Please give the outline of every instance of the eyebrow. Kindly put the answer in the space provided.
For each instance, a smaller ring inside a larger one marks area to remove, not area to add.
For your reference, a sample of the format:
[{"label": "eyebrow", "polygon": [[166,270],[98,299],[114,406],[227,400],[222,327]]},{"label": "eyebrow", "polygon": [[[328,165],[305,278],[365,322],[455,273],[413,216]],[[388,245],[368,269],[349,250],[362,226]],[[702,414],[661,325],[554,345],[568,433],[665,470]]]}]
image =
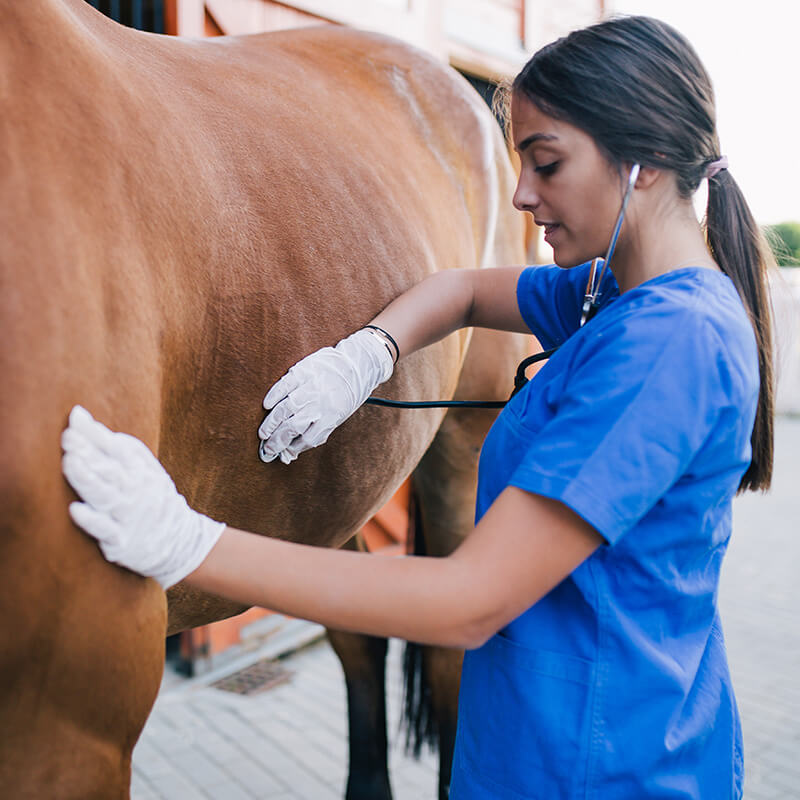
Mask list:
[{"label": "eyebrow", "polygon": [[540,141],[549,141],[558,140],[557,136],[553,134],[536,133],[525,138],[516,148],[518,152],[521,152],[531,145]]}]

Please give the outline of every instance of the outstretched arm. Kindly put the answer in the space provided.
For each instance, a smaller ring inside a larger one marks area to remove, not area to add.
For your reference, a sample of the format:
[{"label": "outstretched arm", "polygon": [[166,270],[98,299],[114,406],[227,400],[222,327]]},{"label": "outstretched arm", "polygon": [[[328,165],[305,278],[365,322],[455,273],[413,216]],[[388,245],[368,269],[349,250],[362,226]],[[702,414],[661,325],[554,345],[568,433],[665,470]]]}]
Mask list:
[{"label": "outstretched arm", "polygon": [[83,501],[70,504],[71,518],[95,538],[108,560],[158,580],[165,588],[185,578],[200,588],[249,604],[259,605],[338,628],[449,646],[476,647],[548,592],[595,550],[602,540],[592,527],[561,503],[511,487],[503,492],[465,542],[449,558],[383,558],[345,551],[333,551],[275,540],[228,528],[191,509],[149,449],[135,437],[112,432],[77,406],[62,437],[64,474]]},{"label": "outstretched arm", "polygon": [[501,494],[474,531],[452,555],[444,558],[407,557],[393,558],[293,544],[227,528],[202,564],[186,580],[199,588],[246,604],[262,606],[334,628],[445,646],[475,648],[540,599],[590,555],[603,540],[594,529],[561,503],[510,486]]}]

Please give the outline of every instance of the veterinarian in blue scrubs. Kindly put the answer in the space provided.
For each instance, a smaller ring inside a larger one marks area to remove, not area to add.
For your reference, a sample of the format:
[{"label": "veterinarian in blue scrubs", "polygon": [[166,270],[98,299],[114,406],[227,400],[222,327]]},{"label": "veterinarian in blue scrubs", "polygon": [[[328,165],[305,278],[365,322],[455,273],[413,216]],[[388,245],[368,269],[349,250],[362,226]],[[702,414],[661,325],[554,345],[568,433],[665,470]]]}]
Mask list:
[{"label": "veterinarian in blue scrubs", "polygon": [[560,501],[591,523],[607,542],[542,599],[478,649],[465,654],[453,788],[453,797],[684,797],[734,796],[741,786],[741,738],[716,603],[719,571],[731,530],[731,500],[751,459],[750,439],[759,389],[755,338],[732,282],[721,272],[689,266],[656,277],[620,295],[612,277],[602,289],[603,309],[589,325],[577,328],[589,265],[568,271],[550,266],[524,271],[518,285],[519,308],[544,348],[561,346],[529,386],[511,401],[491,430],[482,449],[477,512],[479,519],[508,485]]},{"label": "veterinarian in blue scrubs", "polygon": [[[731,532],[731,501],[737,491],[768,488],[772,463],[772,382],[766,246],[719,148],[710,81],[691,46],[672,28],[651,18],[616,18],[573,33],[539,51],[516,78],[510,93],[511,134],[522,165],[514,203],[543,227],[557,265],[439,272],[398,297],[365,328],[299,362],[266,395],[260,456],[288,463],[326,439],[392,373],[395,361],[465,325],[533,332],[545,348],[559,349],[498,417],[481,452],[475,532],[448,558],[373,559],[359,554],[310,548],[238,531],[190,510],[150,451],[135,438],[110,431],[77,406],[63,437],[65,475],[82,499],[69,507],[74,521],[97,539],[108,559],[169,585],[183,579],[205,590],[344,629],[465,648],[451,798],[515,800],[741,798],[743,766],[740,728],[717,606],[718,575]],[[708,187],[707,224],[700,227],[691,200],[704,180]]]}]

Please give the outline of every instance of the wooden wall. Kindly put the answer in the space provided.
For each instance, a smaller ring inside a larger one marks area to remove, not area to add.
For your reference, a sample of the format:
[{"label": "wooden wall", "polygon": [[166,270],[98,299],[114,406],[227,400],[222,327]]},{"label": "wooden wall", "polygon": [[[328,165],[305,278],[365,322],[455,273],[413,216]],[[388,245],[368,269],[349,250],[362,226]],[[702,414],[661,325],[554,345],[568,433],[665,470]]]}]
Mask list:
[{"label": "wooden wall", "polygon": [[325,23],[350,25],[386,33],[408,41],[433,53],[460,70],[491,81],[512,77],[535,49],[572,29],[600,19],[604,12],[604,0],[286,0],[167,0],[167,33],[194,37],[224,34],[239,34]]}]

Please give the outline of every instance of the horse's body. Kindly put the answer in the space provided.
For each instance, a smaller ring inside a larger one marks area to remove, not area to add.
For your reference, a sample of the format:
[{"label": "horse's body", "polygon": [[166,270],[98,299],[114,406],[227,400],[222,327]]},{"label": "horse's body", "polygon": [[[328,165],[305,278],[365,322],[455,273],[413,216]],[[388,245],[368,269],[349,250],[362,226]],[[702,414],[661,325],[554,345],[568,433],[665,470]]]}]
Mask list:
[{"label": "horse's body", "polygon": [[[3,330],[0,352],[2,446],[0,450],[0,609],[7,624],[0,651],[0,797],[118,799],[128,795],[131,751],[154,700],[161,676],[167,608],[159,586],[106,563],[94,543],[70,523],[66,507],[72,496],[61,476],[59,437],[72,404],[82,403],[110,427],[138,435],[156,452],[192,506],[238,527],[317,545],[340,546],[384,503],[439,435],[417,474],[423,513],[440,532],[442,553],[470,529],[476,454],[490,418],[483,412],[442,413],[363,408],[322,446],[289,466],[257,460],[262,394],[293,362],[361,326],[402,290],[438,268],[518,263],[524,259],[522,221],[509,207],[512,179],[501,139],[486,109],[461,80],[422,54],[386,39],[335,28],[199,42],[143,34],[111,23],[81,0],[0,0],[0,312]],[[382,394],[398,398],[495,397],[505,394],[522,342],[507,336],[462,332],[403,361]],[[206,623],[241,609],[178,587],[169,594],[170,630]]]}]

